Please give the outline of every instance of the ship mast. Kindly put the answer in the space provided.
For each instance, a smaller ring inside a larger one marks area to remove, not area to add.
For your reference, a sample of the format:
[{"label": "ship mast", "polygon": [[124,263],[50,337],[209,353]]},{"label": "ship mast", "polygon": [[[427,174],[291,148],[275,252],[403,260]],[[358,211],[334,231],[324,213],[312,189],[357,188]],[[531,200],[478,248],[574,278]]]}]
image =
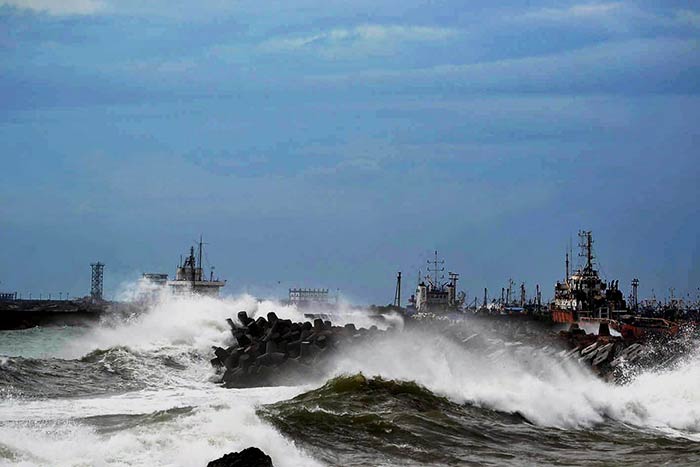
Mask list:
[{"label": "ship mast", "polygon": [[191,280],[193,291],[195,286],[196,278],[196,267],[194,253],[194,247],[191,247],[189,259],[189,263],[191,275]]},{"label": "ship mast", "polygon": [[[436,288],[440,287],[438,274],[444,270],[444,266],[445,260],[438,261],[438,253],[435,249],[435,257],[433,261],[428,260],[428,272],[435,273],[431,278],[434,287]],[[432,270],[429,265],[433,265],[434,267]]]},{"label": "ship mast", "polygon": [[198,254],[198,268],[202,269],[202,257],[203,241],[201,233],[200,235],[199,247]]},{"label": "ship mast", "polygon": [[594,258],[593,251],[593,246],[592,231],[582,231],[584,230],[578,232],[579,240],[579,247],[582,249],[578,256],[586,258],[586,264],[584,268],[584,271],[589,273],[593,271]]},{"label": "ship mast", "polygon": [[402,273],[399,271],[397,275],[397,280],[396,287],[395,291],[394,304],[397,308],[401,308],[401,287]]}]

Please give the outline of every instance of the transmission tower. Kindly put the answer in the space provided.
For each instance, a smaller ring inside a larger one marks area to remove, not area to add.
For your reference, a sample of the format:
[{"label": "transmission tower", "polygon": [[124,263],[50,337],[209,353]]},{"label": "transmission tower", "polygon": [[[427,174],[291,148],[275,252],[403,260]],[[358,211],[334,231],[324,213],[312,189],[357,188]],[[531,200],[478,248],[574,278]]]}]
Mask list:
[{"label": "transmission tower", "polygon": [[95,263],[91,263],[92,272],[91,281],[91,299],[99,301],[103,299],[103,276],[104,264],[100,262]]}]

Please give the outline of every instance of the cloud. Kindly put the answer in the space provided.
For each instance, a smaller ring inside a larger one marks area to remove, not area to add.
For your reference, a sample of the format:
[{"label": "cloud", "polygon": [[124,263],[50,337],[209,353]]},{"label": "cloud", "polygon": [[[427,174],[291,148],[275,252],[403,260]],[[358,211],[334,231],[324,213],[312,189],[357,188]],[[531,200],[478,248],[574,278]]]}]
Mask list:
[{"label": "cloud", "polygon": [[365,52],[371,50],[376,52],[390,50],[399,43],[412,42],[429,42],[442,41],[456,36],[460,33],[456,29],[436,27],[365,24],[349,28],[337,28],[326,31],[300,36],[274,37],[261,43],[258,48],[262,51],[275,53],[282,52],[290,52],[302,50],[331,51],[335,53],[344,49],[348,50],[353,49]]},{"label": "cloud", "polygon": [[449,64],[406,70],[375,69],[360,72],[306,77],[307,83],[316,85],[325,84],[331,86],[374,86],[402,84],[405,90],[418,88],[425,89],[432,88],[444,91],[451,88],[467,91],[569,93],[601,93],[618,92],[629,93],[668,92],[699,92],[692,66],[698,63],[697,52],[698,40],[666,39],[638,39],[629,41],[611,42],[556,54],[465,64]]},{"label": "cloud", "polygon": [[98,0],[0,0],[0,6],[8,6],[20,9],[30,10],[59,16],[68,15],[91,15],[99,12],[105,10],[105,4]]},{"label": "cloud", "polygon": [[616,2],[612,3],[599,3],[574,5],[568,8],[545,8],[524,14],[524,18],[549,20],[556,21],[576,19],[605,17],[622,8],[622,3]]}]

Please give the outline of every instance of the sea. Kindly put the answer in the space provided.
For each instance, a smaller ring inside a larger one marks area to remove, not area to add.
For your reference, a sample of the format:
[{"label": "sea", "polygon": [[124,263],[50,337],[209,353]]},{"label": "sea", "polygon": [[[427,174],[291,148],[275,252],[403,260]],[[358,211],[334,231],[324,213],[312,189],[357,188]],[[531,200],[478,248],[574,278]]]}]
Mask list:
[{"label": "sea", "polygon": [[[377,324],[399,330],[336,355],[327,375],[290,386],[241,389],[224,389],[211,363],[213,345],[225,346],[232,337],[226,319],[245,309],[253,318],[274,311],[280,318],[305,319],[297,308],[244,295],[224,298],[162,297],[134,314],[111,317],[89,327],[44,327],[0,332],[0,466],[203,466],[227,453],[254,446],[269,454],[277,467],[293,466],[624,465],[700,465],[700,353],[692,353],[668,368],[631,373],[623,385],[605,382],[575,361],[563,361],[548,343],[524,343],[467,319],[455,325],[464,327],[462,335],[479,334],[480,345],[428,330],[402,329],[402,319],[396,315]],[[337,324],[353,321],[358,327],[376,324],[366,313],[349,308],[334,318]]]}]

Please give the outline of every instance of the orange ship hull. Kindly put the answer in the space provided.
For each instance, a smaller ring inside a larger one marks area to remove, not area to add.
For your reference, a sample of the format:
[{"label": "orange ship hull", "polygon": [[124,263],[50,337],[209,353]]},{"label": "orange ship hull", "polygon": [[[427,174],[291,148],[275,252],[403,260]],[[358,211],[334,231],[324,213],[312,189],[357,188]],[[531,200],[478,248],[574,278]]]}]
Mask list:
[{"label": "orange ship hull", "polygon": [[553,309],[551,312],[552,321],[556,323],[572,323],[576,322],[576,317],[574,311],[568,310]]}]

